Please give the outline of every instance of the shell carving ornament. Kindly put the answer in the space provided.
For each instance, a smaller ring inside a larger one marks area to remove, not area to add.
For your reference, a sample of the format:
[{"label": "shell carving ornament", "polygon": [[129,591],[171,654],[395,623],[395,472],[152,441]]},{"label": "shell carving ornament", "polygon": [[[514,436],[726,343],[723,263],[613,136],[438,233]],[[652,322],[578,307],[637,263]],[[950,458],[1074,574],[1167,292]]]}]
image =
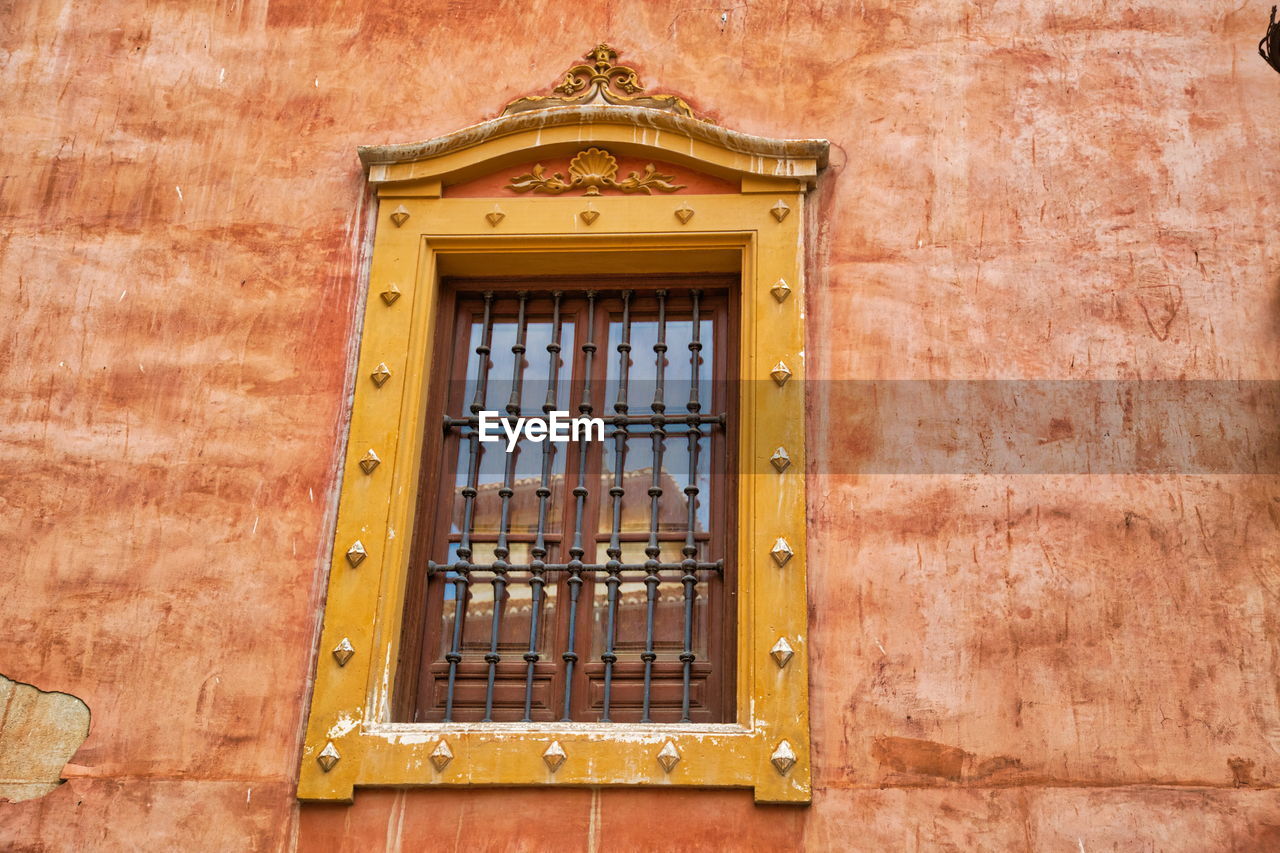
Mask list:
[{"label": "shell carving ornament", "polygon": [[616,159],[607,151],[593,147],[578,153],[569,163],[567,177],[559,172],[547,175],[541,163],[535,165],[530,172],[510,179],[509,189],[519,193],[533,191],[556,195],[581,187],[585,188],[584,196],[600,195],[602,188],[616,189],[624,193],[643,193],[651,195],[654,190],[669,194],[686,186],[673,184],[674,176],[660,173],[649,163],[641,173],[633,171],[624,179],[617,180],[618,167]]}]

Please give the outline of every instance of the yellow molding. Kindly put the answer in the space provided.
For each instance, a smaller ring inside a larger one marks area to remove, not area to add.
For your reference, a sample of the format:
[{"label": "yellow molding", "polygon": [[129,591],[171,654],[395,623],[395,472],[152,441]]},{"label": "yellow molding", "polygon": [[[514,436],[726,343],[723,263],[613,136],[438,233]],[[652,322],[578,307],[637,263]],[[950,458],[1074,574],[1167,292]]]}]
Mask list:
[{"label": "yellow molding", "polygon": [[745,175],[791,179],[812,187],[818,171],[826,165],[827,143],[819,140],[772,139],[742,134],[695,120],[647,109],[597,107],[562,107],[501,117],[439,138],[416,144],[362,147],[359,151],[372,183],[381,184],[437,178],[449,185],[529,160],[575,153],[591,144],[603,145],[616,155],[647,156],[733,180]]},{"label": "yellow molding", "polygon": [[383,199],[392,198],[439,198],[443,192],[443,183],[440,177],[426,177],[393,184],[384,184],[378,188],[378,196]]},{"label": "yellow molding", "polygon": [[[301,761],[298,795],[303,800],[350,800],[357,785],[647,785],[752,788],[761,802],[806,803],[810,800],[805,529],[803,365],[803,183],[791,182],[789,192],[673,197],[523,197],[501,200],[504,216],[496,226],[485,220],[494,200],[438,197],[438,163],[380,203],[318,665]],[[737,722],[725,725],[525,724],[412,724],[391,722],[390,713],[424,429],[425,403],[441,274],[565,274],[587,269],[645,274],[733,269],[741,270],[740,430],[738,507]],[[469,163],[485,168],[530,141],[513,134],[466,150]],[[769,761],[784,740],[796,759],[784,775]],[[794,652],[783,668],[769,652],[782,637]],[[555,741],[566,757],[553,773],[542,754]],[[669,773],[656,758],[669,741],[680,757]],[[770,553],[781,537],[794,554],[781,568]],[[345,638],[355,650],[344,666],[330,653]],[[430,756],[443,739],[452,758],[439,770]],[[354,569],[345,555],[357,539],[368,554]],[[779,474],[768,461],[783,446],[792,464]],[[769,371],[783,360],[793,375],[779,387]],[[327,772],[317,760],[330,742],[339,755]],[[599,136],[575,142],[610,142],[617,127],[601,125]],[[683,225],[673,212],[686,201],[697,213]],[[369,474],[359,464],[371,449],[381,461]],[[369,378],[382,363],[391,373],[381,387]],[[784,279],[791,292],[780,302],[770,289]],[[599,215],[589,225],[578,215],[589,202]]]},{"label": "yellow molding", "polygon": [[744,173],[741,177],[741,192],[746,193],[775,193],[792,192],[804,188],[800,180],[795,178],[783,177],[763,176]]}]

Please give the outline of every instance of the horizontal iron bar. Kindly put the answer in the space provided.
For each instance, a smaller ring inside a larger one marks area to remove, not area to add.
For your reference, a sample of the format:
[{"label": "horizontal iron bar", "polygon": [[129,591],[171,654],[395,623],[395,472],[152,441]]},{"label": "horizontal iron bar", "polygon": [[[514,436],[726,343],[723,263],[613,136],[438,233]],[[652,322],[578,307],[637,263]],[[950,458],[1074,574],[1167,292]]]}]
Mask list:
[{"label": "horizontal iron bar", "polygon": [[[473,532],[471,542],[473,546],[491,545],[495,544],[497,531],[492,529],[483,529]],[[670,545],[682,544],[686,539],[684,528],[661,530],[659,535],[660,541]],[[646,542],[648,537],[648,531],[630,530],[618,533],[622,542]],[[536,540],[536,533],[532,532],[509,533],[509,542],[515,544],[533,544]],[[699,542],[708,541],[711,537],[711,532],[706,530],[696,530],[694,539]],[[544,534],[549,544],[558,544],[562,539],[562,534],[557,532]],[[448,537],[448,543],[455,544],[460,542],[461,534],[452,532]],[[609,536],[602,531],[596,534],[597,542],[606,542]]]},{"label": "horizontal iron bar", "polygon": [[[472,572],[504,574],[515,573],[533,573],[533,565],[528,563],[506,564],[500,571],[495,563],[438,563],[434,561],[427,561],[427,573],[433,574],[458,570],[461,565],[461,571],[468,574]],[[546,563],[540,569],[540,573],[557,573],[580,572],[608,573],[610,566],[606,563],[587,564],[583,563],[575,566],[565,563]],[[713,562],[695,562],[694,571],[712,571],[723,573],[724,559]],[[617,572],[648,572],[651,567],[644,563],[618,564]],[[682,562],[658,563],[653,569],[658,572],[673,572],[684,571],[685,567]]]},{"label": "horizontal iron bar", "polygon": [[[723,426],[727,421],[727,413],[716,414],[664,413],[654,412],[650,414],[635,414],[624,416],[603,414],[600,418],[606,426],[631,425],[686,425],[693,421],[702,426],[707,424]],[[446,416],[443,420],[443,428],[447,431],[454,427],[469,426],[478,429],[479,417],[452,417]],[[546,422],[548,418],[540,414],[530,413],[519,416],[527,421]],[[507,415],[502,415],[499,420],[509,419]]]}]

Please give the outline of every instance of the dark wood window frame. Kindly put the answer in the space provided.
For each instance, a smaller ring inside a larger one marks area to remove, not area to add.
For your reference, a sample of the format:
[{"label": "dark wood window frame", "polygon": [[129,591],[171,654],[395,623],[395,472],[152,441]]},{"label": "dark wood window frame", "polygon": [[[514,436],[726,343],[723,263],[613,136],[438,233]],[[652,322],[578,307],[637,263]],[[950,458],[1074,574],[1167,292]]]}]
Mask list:
[{"label": "dark wood window frame", "polygon": [[[444,702],[449,679],[446,592],[457,580],[432,561],[453,561],[460,533],[452,529],[459,471],[459,430],[441,427],[447,417],[465,416],[472,388],[465,373],[472,351],[471,328],[484,308],[483,293],[490,293],[494,322],[514,321],[522,293],[527,321],[548,321],[553,313],[552,292],[563,293],[561,321],[576,334],[561,356],[572,377],[558,409],[601,417],[609,424],[613,418],[616,386],[608,381],[620,355],[610,344],[610,324],[618,321],[626,291],[633,323],[656,317],[659,291],[670,322],[688,321],[696,289],[701,319],[710,319],[714,337],[709,388],[703,389],[702,413],[723,414],[724,424],[708,430],[709,526],[695,533],[698,561],[722,561],[722,572],[700,572],[699,598],[707,598],[704,646],[690,665],[691,689],[684,688],[684,662],[669,655],[652,661],[652,689],[646,709],[643,661],[623,653],[612,666],[608,722],[731,722],[735,720],[736,568],[734,453],[737,443],[738,275],[681,276],[505,279],[445,279],[440,291],[434,362],[442,367],[428,387],[422,467],[394,704],[396,719],[415,722],[468,721],[602,721],[606,665],[595,617],[595,586],[606,587],[607,572],[583,571],[573,626],[575,664],[563,661],[569,646],[572,572],[549,578],[543,599],[557,602],[545,625],[545,640],[531,649],[515,649],[510,641],[495,649],[501,661],[491,664],[473,648],[456,663],[454,700],[447,715]],[[582,534],[583,564],[604,564],[611,534],[611,499],[603,468],[615,445],[611,433],[604,442],[566,444],[554,506],[560,520],[545,535],[546,563],[568,562],[577,509],[572,487],[579,482],[582,446],[586,448]],[[667,559],[680,560],[686,529],[658,533]],[[594,344],[588,412],[582,410],[588,341]],[[527,531],[506,534],[511,550],[530,547],[537,535]],[[649,539],[648,532],[619,532],[618,539],[640,549]],[[667,353],[667,370],[689,369],[689,354]],[[655,411],[645,397],[631,400],[630,414],[648,416]],[[665,573],[660,588],[681,595],[679,574]],[[588,292],[594,293],[594,326],[584,339]],[[667,414],[684,414],[685,399],[668,397]],[[496,534],[475,534],[474,546],[495,545]],[[529,575],[513,576],[509,586],[528,585]],[[632,365],[657,353],[631,352]],[[648,433],[634,433],[626,443],[647,442]],[[494,575],[486,574],[466,585],[489,584]],[[526,364],[548,354],[526,351]],[[527,415],[540,408],[527,402],[521,407]],[[531,667],[525,652],[538,652]],[[490,395],[487,408],[501,409]]]}]

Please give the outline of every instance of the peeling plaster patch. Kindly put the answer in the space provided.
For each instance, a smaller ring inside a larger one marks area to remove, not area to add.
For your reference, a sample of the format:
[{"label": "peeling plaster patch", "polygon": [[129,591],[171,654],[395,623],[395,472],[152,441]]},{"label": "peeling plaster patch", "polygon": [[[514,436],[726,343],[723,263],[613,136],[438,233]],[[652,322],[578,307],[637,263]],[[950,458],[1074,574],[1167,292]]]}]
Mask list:
[{"label": "peeling plaster patch", "polygon": [[389,698],[389,685],[391,648],[389,644],[386,649],[379,693],[374,697],[373,706],[378,720],[386,720],[389,716],[388,704]]},{"label": "peeling plaster patch", "polygon": [[328,730],[328,738],[332,740],[344,736],[356,728],[359,724],[359,720],[343,713],[332,727]]},{"label": "peeling plaster patch", "polygon": [[[596,742],[637,744],[660,746],[669,738],[676,737],[700,744],[723,745],[722,735],[745,735],[749,730],[735,724],[712,724],[671,727],[656,731],[652,727],[614,723],[557,723],[554,727],[536,729],[538,735],[550,738],[573,736]],[[531,731],[527,723],[458,723],[436,724],[401,723],[376,723],[367,725],[362,731],[363,736],[377,737],[390,744],[417,745],[433,743],[441,738],[466,734],[481,734],[491,741],[516,743],[526,741]]]},{"label": "peeling plaster patch", "polygon": [[404,745],[415,745],[424,744],[438,736],[428,733],[418,733],[420,734],[405,733],[393,738],[393,742],[397,742]]},{"label": "peeling plaster patch", "polygon": [[61,785],[61,773],[67,762],[88,736],[90,725],[90,710],[82,700],[67,693],[43,691],[31,685],[10,680],[0,674],[0,801],[17,802],[42,797]]}]

